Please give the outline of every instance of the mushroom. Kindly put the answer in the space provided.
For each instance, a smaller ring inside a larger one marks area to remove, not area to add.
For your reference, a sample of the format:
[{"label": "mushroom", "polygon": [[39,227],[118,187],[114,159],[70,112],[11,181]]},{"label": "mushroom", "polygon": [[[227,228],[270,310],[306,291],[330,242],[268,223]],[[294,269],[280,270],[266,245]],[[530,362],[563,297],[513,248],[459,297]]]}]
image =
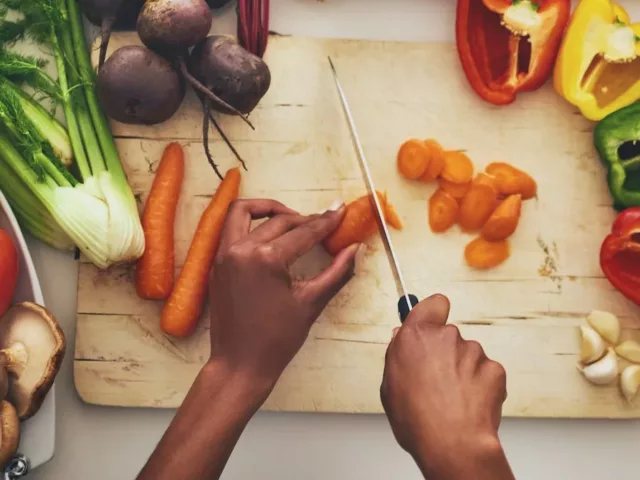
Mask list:
[{"label": "mushroom", "polygon": [[29,302],[25,302],[14,305],[0,320],[0,364],[10,373],[8,399],[16,409],[18,415],[21,420],[27,419],[37,412],[51,387],[62,362],[65,350],[65,340],[63,332],[52,314],[42,306]]},{"label": "mushroom", "polygon": [[14,456],[18,448],[20,437],[20,422],[16,410],[13,405],[6,401],[0,401],[0,467],[4,467]]}]

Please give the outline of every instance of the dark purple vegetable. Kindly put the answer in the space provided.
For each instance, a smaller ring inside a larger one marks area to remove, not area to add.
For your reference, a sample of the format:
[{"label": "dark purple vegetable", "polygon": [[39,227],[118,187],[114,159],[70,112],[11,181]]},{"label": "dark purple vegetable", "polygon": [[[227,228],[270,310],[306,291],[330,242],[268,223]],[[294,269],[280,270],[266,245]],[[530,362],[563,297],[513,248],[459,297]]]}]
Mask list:
[{"label": "dark purple vegetable", "polygon": [[138,17],[137,24],[137,30],[141,40],[148,47],[156,51],[173,62],[195,90],[200,92],[209,98],[217,105],[228,109],[234,113],[241,116],[246,123],[251,124],[242,113],[222,100],[209,90],[190,74],[185,63],[185,55],[188,55],[188,48],[205,39],[211,27],[212,18],[210,10],[205,0],[147,0]]},{"label": "dark purple vegetable", "polygon": [[218,9],[223,7],[232,2],[230,1],[232,0],[206,0],[209,6],[214,9]]},{"label": "dark purple vegetable", "polygon": [[125,46],[114,52],[100,69],[97,80],[97,89],[101,104],[108,116],[120,122],[134,124],[155,124],[165,121],[177,111],[185,95],[185,87],[183,79],[167,60],[150,50],[140,46]]},{"label": "dark purple vegetable", "polygon": [[[263,60],[247,51],[232,37],[215,35],[208,37],[194,47],[189,58],[189,70],[194,77],[208,89],[225,102],[244,114],[251,112],[269,89],[271,78],[269,68]],[[216,172],[220,175],[208,149],[208,139],[209,121],[212,122],[224,140],[244,166],[244,163],[211,114],[211,108],[225,114],[234,113],[223,105],[211,103],[208,97],[200,96],[203,107],[203,137],[205,152],[210,163]]]},{"label": "dark purple vegetable", "polygon": [[107,48],[112,30],[116,28],[130,29],[135,27],[138,14],[146,0],[78,0],[78,4],[85,15],[91,23],[100,26],[101,30],[101,43],[99,59],[99,69],[105,61]]}]

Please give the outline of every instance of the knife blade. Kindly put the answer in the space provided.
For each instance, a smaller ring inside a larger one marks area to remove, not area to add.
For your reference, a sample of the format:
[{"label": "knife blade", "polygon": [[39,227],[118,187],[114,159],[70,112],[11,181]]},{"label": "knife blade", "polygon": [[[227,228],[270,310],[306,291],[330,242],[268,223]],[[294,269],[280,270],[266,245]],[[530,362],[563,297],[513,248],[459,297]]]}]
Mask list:
[{"label": "knife blade", "polygon": [[411,310],[418,302],[418,298],[414,295],[409,293],[405,282],[397,255],[393,247],[389,230],[385,221],[384,213],[376,192],[375,186],[367,160],[360,140],[346,95],[340,83],[336,69],[331,58],[332,57],[328,57],[334,80],[349,127],[352,139],[367,188],[374,201],[376,211],[379,221],[381,227],[382,239],[400,298],[398,302],[398,310],[401,322],[403,322]]}]

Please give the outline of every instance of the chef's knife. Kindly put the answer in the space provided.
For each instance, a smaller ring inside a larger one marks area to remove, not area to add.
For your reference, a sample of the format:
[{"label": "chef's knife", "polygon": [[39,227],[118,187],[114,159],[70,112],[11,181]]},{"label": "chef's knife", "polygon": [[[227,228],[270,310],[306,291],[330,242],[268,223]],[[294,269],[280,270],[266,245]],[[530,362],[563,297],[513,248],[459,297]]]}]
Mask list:
[{"label": "chef's knife", "polygon": [[405,320],[412,308],[419,302],[415,295],[409,294],[403,277],[398,258],[393,248],[389,230],[386,224],[383,210],[377,195],[373,180],[351,112],[346,96],[342,88],[334,65],[330,57],[327,57],[332,70],[334,79],[339,95],[349,126],[352,138],[367,187],[374,201],[376,210],[380,223],[382,234],[382,238],[396,284],[397,289],[401,296],[398,302],[398,310],[401,322]]}]

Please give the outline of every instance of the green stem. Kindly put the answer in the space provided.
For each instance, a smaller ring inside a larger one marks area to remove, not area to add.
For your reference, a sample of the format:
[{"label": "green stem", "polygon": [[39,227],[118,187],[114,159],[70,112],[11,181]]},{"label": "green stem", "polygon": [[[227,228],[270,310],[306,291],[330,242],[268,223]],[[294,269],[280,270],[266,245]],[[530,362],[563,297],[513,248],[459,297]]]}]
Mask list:
[{"label": "green stem", "polygon": [[67,178],[50,160],[43,152],[37,152],[34,156],[37,160],[44,168],[50,177],[50,180],[54,182],[52,185],[48,180],[48,184],[52,186],[59,186],[72,187],[72,184]]},{"label": "green stem", "polygon": [[[83,89],[75,88],[70,93],[84,144],[93,176],[97,176],[101,172],[106,170],[104,161],[96,133],[93,128],[93,124],[85,96],[83,94]],[[78,72],[70,29],[64,26],[60,30],[62,49],[66,62],[68,79],[73,86],[82,85]],[[63,2],[60,2],[62,8],[66,9]]]},{"label": "green stem", "polygon": [[107,168],[117,182],[127,183],[126,175],[122,166],[115,142],[109,127],[108,121],[100,105],[94,83],[94,77],[89,55],[90,46],[87,44],[82,21],[82,17],[77,5],[77,0],[67,0],[70,27],[78,70],[83,83],[86,98],[95,130],[97,134]]},{"label": "green stem", "polygon": [[77,119],[73,110],[70,95],[65,64],[58,39],[55,33],[55,29],[52,25],[50,41],[56,62],[58,74],[58,82],[60,86],[63,107],[69,135],[74,155],[81,177],[84,179],[91,177],[91,171],[83,144]]}]

